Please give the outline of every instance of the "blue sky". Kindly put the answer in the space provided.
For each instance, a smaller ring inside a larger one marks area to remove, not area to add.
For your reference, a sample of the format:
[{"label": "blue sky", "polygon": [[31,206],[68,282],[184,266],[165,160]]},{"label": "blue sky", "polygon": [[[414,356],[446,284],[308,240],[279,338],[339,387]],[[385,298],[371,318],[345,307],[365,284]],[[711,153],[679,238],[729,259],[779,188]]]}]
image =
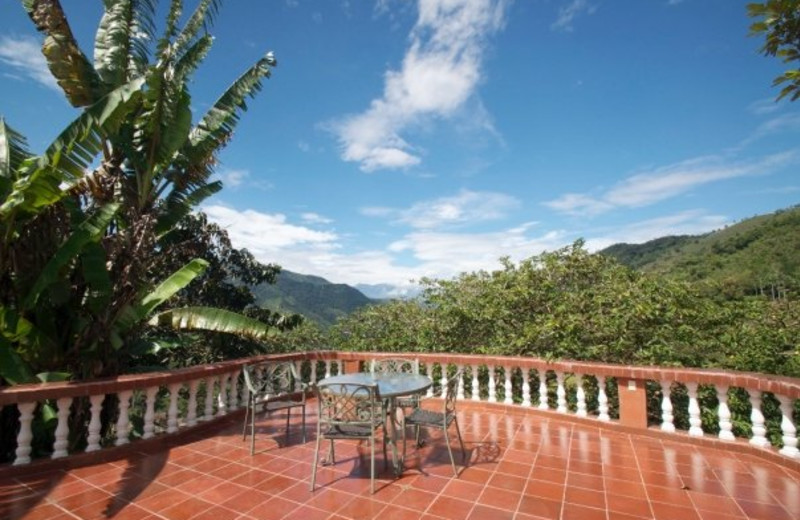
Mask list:
[{"label": "blue sky", "polygon": [[[748,36],[747,2],[724,0],[380,0],[374,1],[240,0],[225,3],[213,30],[215,45],[192,86],[193,108],[198,118],[231,81],[267,51],[274,51],[279,65],[241,121],[233,141],[221,155],[219,171],[226,188],[201,208],[227,228],[234,244],[287,269],[353,285],[387,283],[402,287],[423,276],[449,278],[463,271],[496,268],[502,255],[519,260],[584,238],[592,251],[617,242],[638,243],[669,234],[697,234],[800,202],[800,105],[774,101],[776,90],[769,86],[783,64],[757,53],[762,41]],[[38,49],[40,40],[18,2],[6,0],[0,6],[0,113],[40,151],[75,114],[46,74]],[[62,0],[74,31],[89,56],[102,2]]]}]

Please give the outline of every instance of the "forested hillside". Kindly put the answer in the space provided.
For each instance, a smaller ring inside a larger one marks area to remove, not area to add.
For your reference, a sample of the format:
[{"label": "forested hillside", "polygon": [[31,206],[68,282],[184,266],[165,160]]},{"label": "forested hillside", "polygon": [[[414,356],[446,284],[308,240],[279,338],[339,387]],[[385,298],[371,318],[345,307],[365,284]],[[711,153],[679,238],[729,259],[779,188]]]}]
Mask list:
[{"label": "forested hillside", "polygon": [[287,314],[297,313],[325,328],[333,324],[337,319],[374,302],[356,289],[348,285],[331,283],[320,277],[300,274],[284,270],[276,278],[275,284],[261,284],[252,289],[257,299],[256,305]]},{"label": "forested hillside", "polygon": [[666,276],[683,281],[708,281],[718,290],[730,297],[753,295],[764,295],[774,298],[797,298],[800,287],[800,205],[789,209],[751,218],[728,227],[705,235],[664,237],[642,244],[616,244],[600,252],[613,257],[625,265],[642,271]]}]

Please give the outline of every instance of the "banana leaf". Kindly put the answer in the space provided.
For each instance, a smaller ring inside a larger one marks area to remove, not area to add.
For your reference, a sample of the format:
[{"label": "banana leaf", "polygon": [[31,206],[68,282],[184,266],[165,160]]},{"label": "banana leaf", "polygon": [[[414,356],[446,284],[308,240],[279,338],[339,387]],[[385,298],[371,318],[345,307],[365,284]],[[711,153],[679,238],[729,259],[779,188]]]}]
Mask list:
[{"label": "banana leaf", "polygon": [[164,311],[155,315],[149,320],[149,324],[155,326],[166,326],[180,330],[202,330],[229,333],[243,336],[258,340],[278,334],[277,330],[262,322],[234,312],[216,308],[204,307],[186,307]]}]

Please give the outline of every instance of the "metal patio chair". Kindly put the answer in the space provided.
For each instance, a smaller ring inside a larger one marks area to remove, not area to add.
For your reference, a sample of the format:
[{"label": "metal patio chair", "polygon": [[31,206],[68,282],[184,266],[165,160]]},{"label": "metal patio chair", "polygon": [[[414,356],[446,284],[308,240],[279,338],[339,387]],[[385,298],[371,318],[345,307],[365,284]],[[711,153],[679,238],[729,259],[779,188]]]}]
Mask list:
[{"label": "metal patio chair", "polygon": [[[250,421],[251,444],[250,451],[253,456],[255,449],[255,416],[260,406],[269,415],[277,411],[286,410],[286,440],[288,444],[291,413],[292,408],[300,408],[302,419],[302,443],[306,442],[305,410],[306,406],[306,391],[309,386],[302,382],[294,364],[290,362],[282,362],[262,365],[246,366],[243,369],[245,383],[249,393],[247,401],[243,430],[243,441],[247,437],[248,417]],[[301,391],[296,394],[296,383],[300,384]]]},{"label": "metal patio chair", "polygon": [[324,440],[329,440],[330,444],[327,463],[335,464],[334,440],[368,440],[370,444],[370,489],[374,494],[375,462],[375,440],[378,430],[384,427],[383,438],[383,456],[386,465],[386,445],[385,414],[377,385],[368,385],[344,383],[323,383],[315,386],[318,403],[318,419],[316,445],[312,469],[311,492],[315,490],[316,472],[319,459],[320,443]]},{"label": "metal patio chair", "polygon": [[[454,422],[462,454],[462,463],[466,462],[466,453],[456,415],[456,401],[459,382],[464,372],[460,370],[446,381],[442,413],[421,408],[417,408],[405,417],[404,428],[412,425],[415,429],[416,446],[420,447],[420,432],[421,428],[441,429],[444,437],[455,476],[458,475],[448,433],[450,425]],[[406,445],[404,441],[403,449],[405,458]]]},{"label": "metal patio chair", "polygon": [[[371,360],[370,365],[370,372],[373,374],[392,374],[396,373],[419,374],[419,363],[417,359],[395,358],[381,358]],[[404,410],[407,408],[419,408],[420,398],[419,394],[408,397],[401,397],[396,400],[396,406]]]}]

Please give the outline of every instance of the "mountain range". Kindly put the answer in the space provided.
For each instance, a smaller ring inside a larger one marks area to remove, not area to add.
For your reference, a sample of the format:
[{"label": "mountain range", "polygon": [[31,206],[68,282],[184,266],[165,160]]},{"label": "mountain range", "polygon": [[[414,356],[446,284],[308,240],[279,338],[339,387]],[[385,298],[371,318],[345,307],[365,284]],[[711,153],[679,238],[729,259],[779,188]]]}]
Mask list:
[{"label": "mountain range", "polygon": [[[758,294],[780,297],[796,294],[800,287],[800,206],[754,217],[703,235],[666,236],[640,244],[617,243],[599,252],[617,259],[620,263],[641,271],[691,282],[708,281],[730,298]],[[299,274],[284,270],[278,276],[275,285],[258,285],[253,289],[258,305],[287,314],[301,314],[325,328],[333,324],[337,319],[365,306],[379,303],[388,299],[412,297],[416,295],[387,284],[349,286],[345,284],[335,284],[317,276]]]}]

